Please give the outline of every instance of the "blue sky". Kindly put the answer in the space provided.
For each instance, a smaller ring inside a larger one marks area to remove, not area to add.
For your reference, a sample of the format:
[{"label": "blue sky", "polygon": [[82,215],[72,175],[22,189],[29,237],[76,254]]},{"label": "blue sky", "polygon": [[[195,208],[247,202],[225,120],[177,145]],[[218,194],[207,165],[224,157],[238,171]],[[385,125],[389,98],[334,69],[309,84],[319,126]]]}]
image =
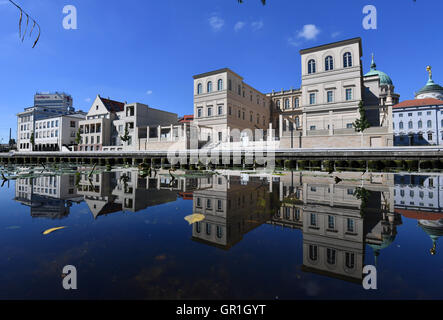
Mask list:
[{"label": "blue sky", "polygon": [[[130,102],[140,102],[180,114],[192,114],[193,94],[193,75],[219,68],[229,67],[244,77],[247,83],[264,92],[300,87],[300,49],[354,37],[362,37],[364,72],[368,72],[372,51],[376,56],[377,67],[391,76],[402,100],[413,98],[413,94],[427,82],[426,65],[433,65],[434,81],[443,85],[442,32],[441,16],[443,1],[437,0],[364,0],[313,0],[309,1],[269,0],[267,6],[262,6],[259,0],[247,0],[241,5],[235,0],[106,0],[15,0],[37,19],[42,27],[42,35],[35,49],[31,49],[33,42],[29,37],[22,43],[18,38],[19,12],[5,0],[0,0],[0,106],[2,114],[0,118],[0,138],[7,141],[10,126],[16,132],[16,113],[33,104],[33,94],[37,91],[65,91],[73,95],[75,108],[87,111],[93,98],[98,94],[118,100]],[[378,14],[378,30],[363,30],[363,7],[368,4],[376,6]],[[62,23],[64,16],[62,10],[65,5],[73,5],[77,8],[78,30],[64,30]]]}]

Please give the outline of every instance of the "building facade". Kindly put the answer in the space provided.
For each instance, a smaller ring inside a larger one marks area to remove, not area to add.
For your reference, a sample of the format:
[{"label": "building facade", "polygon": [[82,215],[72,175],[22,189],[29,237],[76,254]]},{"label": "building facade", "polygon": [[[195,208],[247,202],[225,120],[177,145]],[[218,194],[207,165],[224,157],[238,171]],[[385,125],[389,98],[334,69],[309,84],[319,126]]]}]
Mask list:
[{"label": "building facade", "polygon": [[432,76],[431,67],[428,67],[429,79],[426,85],[415,94],[415,99],[411,100],[407,100],[395,105],[393,109],[393,116],[394,144],[397,146],[432,145],[443,145],[443,88],[437,84],[432,80]]},{"label": "building facade", "polygon": [[269,127],[270,119],[270,98],[247,84],[243,80],[243,78],[229,69],[227,68],[201,74],[194,76],[194,125],[199,126],[199,140],[213,145],[218,143],[234,141],[240,141],[241,135],[252,137],[256,128],[265,130]]},{"label": "building facade", "polygon": [[62,151],[64,147],[68,150],[72,150],[76,144],[76,138],[79,127],[79,122],[85,119],[86,115],[85,113],[74,113],[66,115],[48,118],[41,120],[35,121],[34,140],[34,151]]},{"label": "building facade", "polygon": [[72,113],[74,113],[73,102],[72,97],[65,93],[47,93],[49,94],[36,93],[34,97],[34,106],[27,108],[22,112],[17,114],[17,147],[18,151],[33,151],[33,146],[32,139],[35,134],[34,132],[35,128],[35,122],[44,119]]}]

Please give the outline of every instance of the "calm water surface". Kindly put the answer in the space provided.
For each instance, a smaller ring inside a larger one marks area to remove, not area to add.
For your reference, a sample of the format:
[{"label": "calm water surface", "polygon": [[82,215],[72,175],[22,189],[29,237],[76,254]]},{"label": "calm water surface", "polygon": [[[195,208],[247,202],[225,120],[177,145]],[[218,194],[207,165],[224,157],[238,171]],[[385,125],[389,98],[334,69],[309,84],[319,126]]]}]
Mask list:
[{"label": "calm water surface", "polygon": [[[174,180],[167,171],[148,177],[132,168],[94,174],[89,179],[87,174],[52,174],[36,171],[31,178],[26,167],[10,173],[12,179],[4,184],[0,192],[0,289],[0,299],[397,299],[443,299],[443,253],[439,246],[439,238],[443,233],[443,215],[440,210],[443,199],[443,176],[436,174],[383,174],[299,172],[280,173],[225,171],[197,175],[176,171]],[[62,286],[62,268],[67,265],[76,266],[78,274],[78,291],[65,291]],[[364,265],[377,265],[378,290],[365,291],[362,286]],[[48,228],[68,227],[46,235],[41,234]]]}]

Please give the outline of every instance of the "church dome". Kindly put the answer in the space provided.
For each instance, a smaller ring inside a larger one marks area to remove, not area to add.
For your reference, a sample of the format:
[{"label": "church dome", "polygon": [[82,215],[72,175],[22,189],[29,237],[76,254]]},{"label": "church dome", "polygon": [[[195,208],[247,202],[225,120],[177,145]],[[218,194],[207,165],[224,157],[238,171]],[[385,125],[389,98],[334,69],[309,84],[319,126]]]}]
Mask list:
[{"label": "church dome", "polygon": [[416,93],[416,99],[434,98],[438,99],[443,100],[443,87],[442,87],[434,82],[432,78],[432,73],[431,68],[432,67],[428,66],[427,69],[429,73],[429,79],[426,85],[422,88]]},{"label": "church dome", "polygon": [[381,71],[376,69],[376,65],[374,60],[374,56],[372,56],[372,60],[371,67],[370,71],[366,74],[364,75],[365,77],[372,76],[379,76],[381,86],[382,85],[393,85],[393,82],[391,78],[385,73]]}]

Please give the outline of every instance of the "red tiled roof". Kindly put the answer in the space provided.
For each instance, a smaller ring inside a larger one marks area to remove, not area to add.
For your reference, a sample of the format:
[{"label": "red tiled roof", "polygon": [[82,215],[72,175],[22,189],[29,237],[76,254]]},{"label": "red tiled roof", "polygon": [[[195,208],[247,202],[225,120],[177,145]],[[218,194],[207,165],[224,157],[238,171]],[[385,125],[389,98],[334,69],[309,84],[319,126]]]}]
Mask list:
[{"label": "red tiled roof", "polygon": [[101,100],[109,112],[119,112],[124,110],[124,103],[100,97]]},{"label": "red tiled roof", "polygon": [[395,209],[395,212],[400,214],[406,217],[411,219],[422,220],[429,220],[433,221],[443,219],[443,213],[438,213],[422,211],[413,210],[401,209]]},{"label": "red tiled roof", "polygon": [[184,115],[183,117],[179,119],[180,124],[181,123],[185,122],[189,122],[193,121],[194,117],[193,115]]},{"label": "red tiled roof", "polygon": [[406,100],[398,104],[393,106],[393,108],[411,107],[420,106],[426,106],[443,105],[443,100],[439,100],[434,98],[427,98],[425,99],[420,99]]}]

